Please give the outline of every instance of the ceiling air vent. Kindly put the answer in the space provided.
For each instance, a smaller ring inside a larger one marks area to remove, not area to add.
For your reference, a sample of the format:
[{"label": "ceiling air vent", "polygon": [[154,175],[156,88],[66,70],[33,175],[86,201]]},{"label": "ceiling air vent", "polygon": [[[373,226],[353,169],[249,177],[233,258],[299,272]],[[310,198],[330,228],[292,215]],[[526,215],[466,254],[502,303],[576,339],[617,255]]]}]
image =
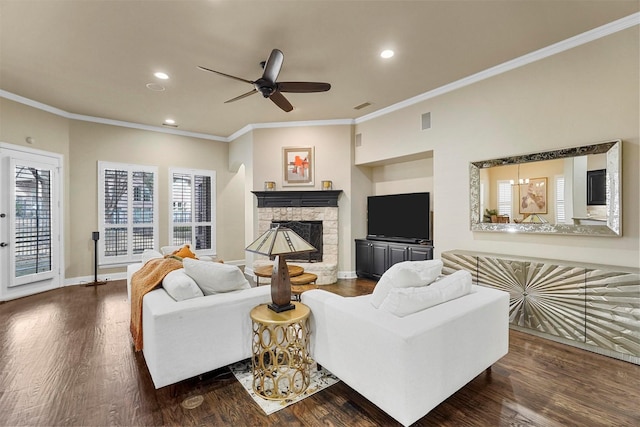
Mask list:
[{"label": "ceiling air vent", "polygon": [[364,102],[366,103],[363,103],[354,107],[355,110],[359,110],[367,107],[371,105],[373,105],[369,102]]},{"label": "ceiling air vent", "polygon": [[424,130],[431,128],[431,113],[429,112],[427,113],[422,114],[421,118],[421,122],[422,126],[421,129]]}]

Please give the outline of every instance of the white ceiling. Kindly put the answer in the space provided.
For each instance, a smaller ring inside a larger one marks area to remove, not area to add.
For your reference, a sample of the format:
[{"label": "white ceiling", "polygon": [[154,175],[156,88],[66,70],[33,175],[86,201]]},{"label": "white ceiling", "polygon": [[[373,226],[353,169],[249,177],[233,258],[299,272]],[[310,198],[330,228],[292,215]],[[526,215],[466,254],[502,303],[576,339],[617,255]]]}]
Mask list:
[{"label": "white ceiling", "polygon": [[[51,106],[68,113],[161,127],[165,118],[174,118],[182,131],[203,133],[225,138],[249,124],[292,121],[354,119],[640,11],[640,1],[591,0],[429,1],[299,1],[185,0],[161,1],[67,0],[0,0],[0,90]],[[258,94],[227,105],[223,102],[252,89],[249,84],[201,71],[199,65],[255,81],[261,74],[260,61],[266,60],[273,47],[283,51],[285,60],[278,81],[319,81],[333,84],[329,93],[285,94],[295,108],[287,114]],[[395,49],[395,56],[385,61],[379,57],[381,49]],[[161,83],[167,88],[162,93],[145,88],[148,83]],[[152,73],[162,70],[172,77],[167,82],[156,79]],[[354,107],[368,101],[372,106],[356,111]]]}]

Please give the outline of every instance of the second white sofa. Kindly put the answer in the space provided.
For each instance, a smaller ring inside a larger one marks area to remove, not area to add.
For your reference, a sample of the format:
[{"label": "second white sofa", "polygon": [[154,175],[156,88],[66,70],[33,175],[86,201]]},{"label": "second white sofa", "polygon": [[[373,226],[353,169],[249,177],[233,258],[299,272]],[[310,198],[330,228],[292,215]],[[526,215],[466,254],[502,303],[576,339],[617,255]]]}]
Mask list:
[{"label": "second white sofa", "polygon": [[344,297],[322,290],[311,290],[302,294],[302,302],[311,308],[311,354],[315,360],[380,408],[405,426],[418,420],[498,360],[508,352],[508,317],[509,293],[473,285],[471,292],[464,296],[403,317],[375,308],[371,303],[372,295]]}]

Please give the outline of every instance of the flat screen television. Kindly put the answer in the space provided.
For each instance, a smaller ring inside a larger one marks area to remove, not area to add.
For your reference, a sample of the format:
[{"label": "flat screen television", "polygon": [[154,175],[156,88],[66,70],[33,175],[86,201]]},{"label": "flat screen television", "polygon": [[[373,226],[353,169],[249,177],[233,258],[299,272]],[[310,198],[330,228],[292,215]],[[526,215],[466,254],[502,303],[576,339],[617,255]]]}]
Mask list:
[{"label": "flat screen television", "polygon": [[376,240],[401,241],[411,243],[418,243],[424,240],[430,240],[430,193],[426,192],[414,193],[373,196],[369,196],[367,202],[367,238]]}]

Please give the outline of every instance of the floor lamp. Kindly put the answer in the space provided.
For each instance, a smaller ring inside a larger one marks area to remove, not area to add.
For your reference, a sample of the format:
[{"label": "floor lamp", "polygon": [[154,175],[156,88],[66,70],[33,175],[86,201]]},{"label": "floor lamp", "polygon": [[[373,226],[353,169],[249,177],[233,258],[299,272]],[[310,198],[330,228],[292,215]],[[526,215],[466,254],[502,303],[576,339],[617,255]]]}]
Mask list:
[{"label": "floor lamp", "polygon": [[279,312],[295,309],[295,306],[291,302],[291,286],[290,279],[285,257],[289,255],[315,251],[318,250],[306,241],[291,229],[277,225],[264,233],[246,248],[247,251],[275,258],[271,280],[271,291],[272,303],[268,305],[269,309]]},{"label": "floor lamp", "polygon": [[94,242],[94,281],[86,284],[85,286],[93,286],[102,285],[106,284],[106,281],[98,281],[97,268],[98,270],[98,248],[99,232],[95,231],[96,232],[92,232],[92,239]]}]

